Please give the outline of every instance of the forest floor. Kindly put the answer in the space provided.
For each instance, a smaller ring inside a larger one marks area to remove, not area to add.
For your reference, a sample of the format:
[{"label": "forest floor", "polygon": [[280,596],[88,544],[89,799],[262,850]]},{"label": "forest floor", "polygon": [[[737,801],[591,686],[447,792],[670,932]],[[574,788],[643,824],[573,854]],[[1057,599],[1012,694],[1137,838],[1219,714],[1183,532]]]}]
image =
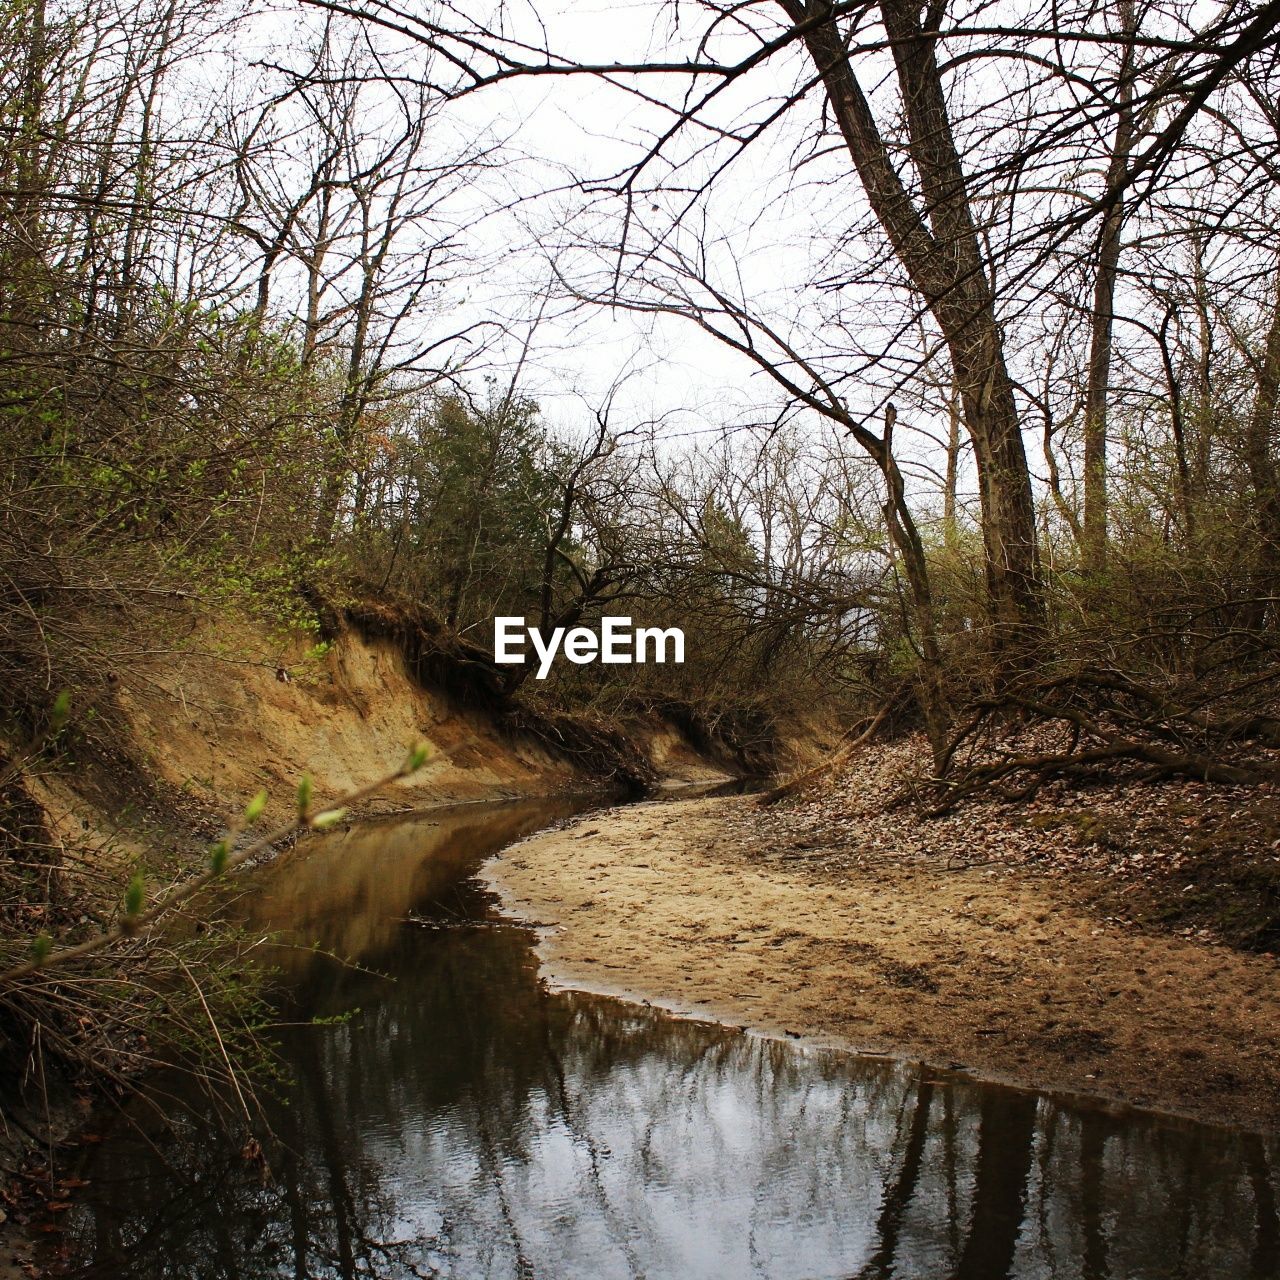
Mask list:
[{"label": "forest floor", "polygon": [[901,800],[901,779],[922,747],[909,741],[869,750],[841,775],[784,804],[765,809],[751,796],[645,803],[588,816],[510,848],[486,870],[509,911],[545,926],[540,952],[549,982],[615,994],[773,1034],[907,1057],[993,1079],[1099,1097],[1267,1131],[1280,1128],[1280,962],[1274,953],[1280,884],[1280,799],[1269,793],[1173,783],[1044,788],[1031,803],[976,802],[932,820]]}]

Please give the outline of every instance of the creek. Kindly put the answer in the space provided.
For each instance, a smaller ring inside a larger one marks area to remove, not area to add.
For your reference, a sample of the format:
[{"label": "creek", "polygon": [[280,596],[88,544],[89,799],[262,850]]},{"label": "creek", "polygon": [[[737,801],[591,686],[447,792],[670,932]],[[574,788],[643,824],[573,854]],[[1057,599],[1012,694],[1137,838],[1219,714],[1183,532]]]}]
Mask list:
[{"label": "creek", "polygon": [[71,1276],[168,1278],[381,1277],[551,1278],[849,1277],[927,1280],[1222,1278],[1260,1280],[1280,1276],[1276,1139],[944,1076],[909,1064],[782,1042],[579,992],[550,993],[539,983],[534,930],[504,921],[473,873],[494,852],[587,803],[561,799],[466,806],[356,827],[315,841],[255,875],[241,905],[249,928],[276,935],[282,1082],[262,1095],[263,1160],[184,1082],[161,1078],[146,1099],[94,1124],[105,1140],[85,1146],[69,1173],[86,1180],[47,1255]]}]

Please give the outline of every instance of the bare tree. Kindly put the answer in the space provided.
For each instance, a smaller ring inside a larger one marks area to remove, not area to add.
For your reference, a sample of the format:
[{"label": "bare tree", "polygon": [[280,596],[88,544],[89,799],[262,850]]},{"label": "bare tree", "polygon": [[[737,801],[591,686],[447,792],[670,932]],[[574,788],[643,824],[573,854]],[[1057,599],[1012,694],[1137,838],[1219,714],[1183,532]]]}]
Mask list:
[{"label": "bare tree", "polygon": [[[1084,482],[1083,549],[1086,566],[1096,571],[1105,565],[1107,537],[1107,418],[1110,390],[1115,297],[1125,210],[1124,197],[1120,194],[1103,215],[1099,229],[1091,321],[1091,332],[1084,417]],[[1129,166],[1135,135],[1133,67],[1138,16],[1133,0],[1118,0],[1122,65],[1116,80],[1118,89],[1115,128],[1105,179],[1107,190],[1120,188]]]},{"label": "bare tree", "polygon": [[369,497],[363,470],[369,416],[385,412],[387,403],[457,377],[465,361],[477,355],[479,323],[438,325],[442,290],[470,269],[460,235],[458,196],[500,158],[492,141],[451,139],[440,118],[441,103],[423,81],[409,82],[396,73],[393,61],[360,28],[328,19],[302,65],[279,71],[283,86],[245,116],[234,151],[241,199],[236,221],[253,227],[262,252],[254,306],[259,325],[267,320],[273,289],[301,310],[301,357],[304,370],[321,370],[334,381],[334,399],[329,424],[330,462],[319,500],[316,530],[321,542],[331,535],[352,476],[351,518],[359,520]]}]

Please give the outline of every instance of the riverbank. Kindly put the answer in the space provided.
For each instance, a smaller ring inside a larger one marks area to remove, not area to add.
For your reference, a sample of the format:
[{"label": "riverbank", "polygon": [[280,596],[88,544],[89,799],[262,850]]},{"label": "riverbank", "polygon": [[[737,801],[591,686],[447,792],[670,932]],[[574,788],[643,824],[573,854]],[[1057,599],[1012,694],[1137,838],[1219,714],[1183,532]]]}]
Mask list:
[{"label": "riverbank", "polygon": [[[751,796],[641,804],[608,811],[530,838],[487,866],[486,877],[511,913],[545,926],[539,953],[551,984],[609,993],[758,1031],[895,1056],[1047,1090],[1077,1093],[1263,1130],[1280,1128],[1280,964],[1269,954],[1246,954],[1197,931],[1172,933],[1107,914],[1095,870],[1066,870],[1055,857],[1052,874],[977,846],[963,862],[930,849],[927,824],[914,844],[896,847],[877,825],[806,838],[805,810],[761,810]],[[1055,827],[1040,838],[1046,847],[1059,848]]]},{"label": "riverbank", "polygon": [[[210,617],[181,605],[151,625],[135,620],[145,647],[101,671],[101,687],[75,689],[63,733],[40,751],[0,735],[0,805],[7,814],[0,852],[0,971],[22,967],[40,941],[59,949],[110,933],[136,884],[149,910],[210,864],[211,849],[261,790],[268,794],[258,831],[292,824],[303,778],[315,810],[347,806],[344,797],[396,769],[415,744],[426,751],[425,765],[384,790],[352,804],[347,824],[487,801],[623,794],[664,780],[707,785],[774,752],[804,760],[811,726],[791,743],[715,733],[685,704],[605,714],[505,696],[475,652],[409,609],[367,601],[343,610],[329,609],[324,640],[311,631],[280,631],[247,617]],[[238,1030],[258,1017],[254,984],[241,982],[239,950],[255,944],[203,918],[204,898],[85,960],[35,974],[0,993],[0,1275],[8,1239],[37,1205],[65,1203],[58,1151],[100,1089],[126,1089],[156,1065],[206,1046],[214,1063],[222,1061],[222,1026]],[[355,863],[329,886],[359,897],[386,868]],[[349,909],[340,903],[333,918],[333,943],[349,941]],[[311,920],[330,899],[319,893],[297,915]],[[323,838],[342,844],[349,833],[338,829]],[[267,861],[288,842],[261,851]]]}]

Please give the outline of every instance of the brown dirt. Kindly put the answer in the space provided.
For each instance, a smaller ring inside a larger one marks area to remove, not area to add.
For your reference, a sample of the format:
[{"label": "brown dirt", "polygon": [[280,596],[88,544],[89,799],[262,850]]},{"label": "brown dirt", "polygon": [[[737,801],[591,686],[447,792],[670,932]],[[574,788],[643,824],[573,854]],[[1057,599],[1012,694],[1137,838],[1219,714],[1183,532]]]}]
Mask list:
[{"label": "brown dirt", "polygon": [[324,655],[308,658],[306,637],[275,641],[261,629],[243,626],[212,637],[199,631],[184,653],[165,653],[144,680],[134,678],[117,696],[132,739],[147,753],[141,763],[148,777],[182,790],[194,800],[232,808],[266,785],[276,817],[288,815],[300,774],[312,773],[317,798],[337,796],[395,768],[413,743],[424,740],[433,750],[426,768],[374,806],[388,812],[423,804],[544,792],[570,781],[573,769],[532,742],[517,742],[495,730],[489,717],[455,706],[445,694],[425,690],[410,672],[402,651],[392,639],[365,639],[351,630],[339,636]]},{"label": "brown dirt", "polygon": [[489,866],[488,874],[509,910],[547,925],[540,948],[549,982],[616,994],[759,1030],[907,1057],[1051,1090],[1083,1093],[1260,1129],[1280,1128],[1280,965],[1271,955],[1245,954],[1205,937],[1170,936],[1101,915],[1090,879],[1060,870],[1053,878],[983,859],[970,865],[875,844],[874,856],[821,858],[809,840],[767,842],[779,819],[741,797],[636,805],[599,814],[520,843]]},{"label": "brown dirt", "polygon": [[[365,813],[395,813],[431,805],[553,793],[592,782],[593,761],[553,750],[533,733],[500,725],[490,706],[464,704],[443,688],[422,686],[397,637],[365,636],[352,627],[341,631],[322,655],[310,656],[311,636],[275,637],[260,625],[221,622],[216,631],[201,622],[181,649],[170,649],[117,685],[115,696],[124,734],[140,779],[186,801],[187,816],[207,810],[213,831],[263,786],[270,792],[268,819],[288,819],[300,776],[311,773],[318,802],[339,796],[396,768],[411,745],[423,741],[431,752],[426,768],[362,807]],[[653,717],[622,726],[658,776],[691,783],[724,776],[673,726]],[[120,810],[122,798],[81,796],[78,809]],[[77,809],[74,795],[48,796],[52,808]],[[122,800],[139,809],[139,795],[123,787]]]}]

